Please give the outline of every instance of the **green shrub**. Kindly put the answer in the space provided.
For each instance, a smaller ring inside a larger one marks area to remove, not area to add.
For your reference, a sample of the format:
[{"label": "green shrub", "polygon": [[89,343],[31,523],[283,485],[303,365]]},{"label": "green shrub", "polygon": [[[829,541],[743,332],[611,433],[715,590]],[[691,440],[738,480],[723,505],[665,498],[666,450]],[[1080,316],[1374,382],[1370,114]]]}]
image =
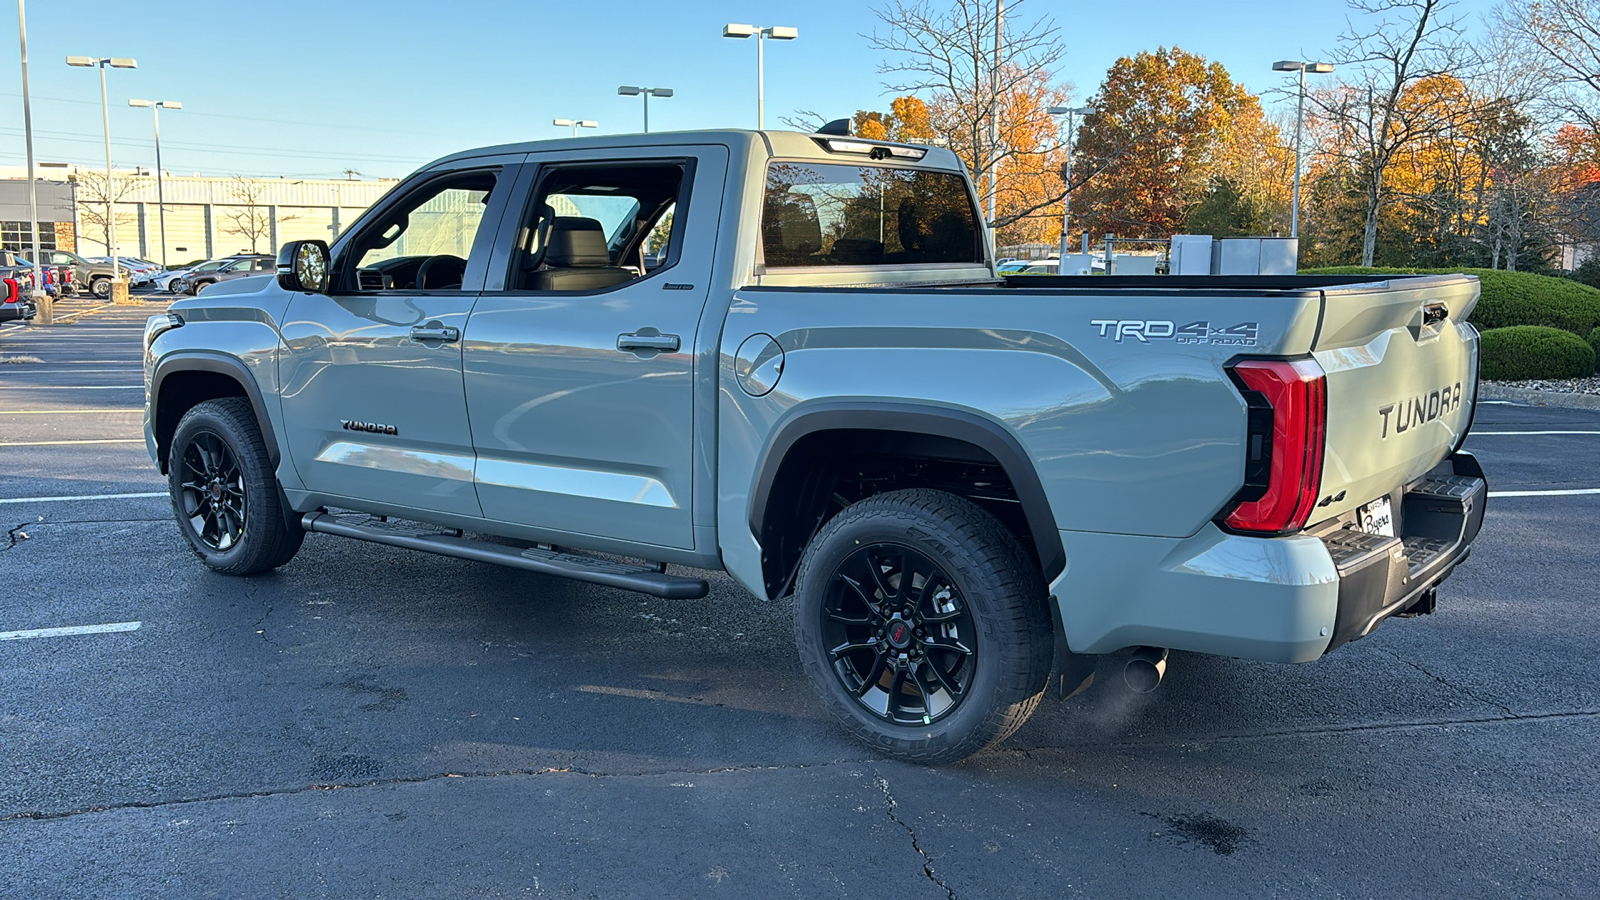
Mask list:
[{"label": "green shrub", "polygon": [[1597,356],[1597,372],[1600,372],[1600,326],[1588,333],[1587,341],[1594,350]]},{"label": "green shrub", "polygon": [[1596,351],[1586,341],[1565,330],[1541,326],[1513,326],[1483,331],[1481,337],[1481,375],[1485,380],[1510,381],[1533,379],[1557,379],[1581,377],[1595,373]]},{"label": "green shrub", "polygon": [[1437,274],[1460,273],[1478,276],[1483,294],[1470,319],[1481,329],[1495,329],[1516,326],[1545,326],[1567,330],[1583,338],[1600,325],[1600,291],[1569,279],[1491,269],[1426,269],[1331,267],[1303,270],[1306,275],[1385,274]]}]

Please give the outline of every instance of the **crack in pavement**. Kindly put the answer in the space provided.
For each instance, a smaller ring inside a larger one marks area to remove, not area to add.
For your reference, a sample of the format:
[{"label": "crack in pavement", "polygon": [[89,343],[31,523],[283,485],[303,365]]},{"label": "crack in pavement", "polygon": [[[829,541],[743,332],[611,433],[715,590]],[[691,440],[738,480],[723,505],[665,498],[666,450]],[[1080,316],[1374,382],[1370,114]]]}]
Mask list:
[{"label": "crack in pavement", "polygon": [[8,551],[14,548],[19,540],[19,534],[23,528],[28,527],[32,523],[24,522],[6,532],[7,542],[4,546],[0,546],[0,552]]},{"label": "crack in pavement", "polygon": [[[283,645],[268,636],[265,626],[267,620],[275,609],[275,604],[267,603],[265,612],[254,624],[256,631],[265,642],[277,648],[281,651],[285,649]],[[246,581],[245,585],[247,594],[246,598],[247,602],[256,602],[259,586],[251,581]]]},{"label": "crack in pavement", "polygon": [[1392,658],[1421,672],[1446,687],[1459,692],[1471,699],[1484,705],[1501,709],[1505,714],[1507,718],[1516,718],[1518,714],[1506,705],[1480,696],[1472,689],[1462,685],[1455,684],[1432,672],[1421,664],[1386,648],[1378,647],[1378,651]]},{"label": "crack in pavement", "polygon": [[1170,735],[1155,739],[1140,739],[1099,742],[1066,743],[1058,745],[1038,745],[1026,748],[1002,748],[988,752],[1022,755],[1036,752],[1108,746],[1135,747],[1156,747],[1206,743],[1378,732],[1397,732],[1444,728],[1455,726],[1500,726],[1531,722],[1600,718],[1600,709],[1581,709],[1577,710],[1484,717],[1373,723],[1360,723],[1253,732],[1241,732],[1211,735]]},{"label": "crack in pavement", "polygon": [[727,766],[700,770],[683,770],[663,772],[609,773],[583,769],[575,765],[473,772],[441,772],[422,775],[341,782],[320,782],[289,788],[234,792],[151,801],[129,801],[54,811],[32,810],[0,815],[0,822],[21,821],[53,821],[100,813],[132,809],[154,809],[220,801],[292,796],[305,793],[429,783],[449,779],[483,779],[507,777],[531,777],[561,774],[576,775],[596,779],[645,778],[674,778],[732,773],[799,770],[869,764],[871,759],[849,758],[823,762],[786,765]]},{"label": "crack in pavement", "polygon": [[897,802],[893,796],[888,782],[874,766],[873,770],[875,783],[884,796],[887,814],[890,820],[904,829],[910,838],[912,846],[922,859],[922,869],[928,880],[945,891],[949,900],[957,900],[957,895],[953,888],[942,880],[934,871],[931,858],[921,846],[916,833],[909,823],[900,818],[896,812]]}]

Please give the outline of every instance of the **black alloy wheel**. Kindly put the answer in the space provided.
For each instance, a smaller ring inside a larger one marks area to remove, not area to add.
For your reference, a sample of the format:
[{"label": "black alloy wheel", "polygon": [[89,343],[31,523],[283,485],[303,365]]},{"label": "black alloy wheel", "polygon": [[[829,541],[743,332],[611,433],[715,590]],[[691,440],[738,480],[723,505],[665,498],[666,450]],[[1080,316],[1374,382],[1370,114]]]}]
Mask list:
[{"label": "black alloy wheel", "polygon": [[808,542],[795,581],[795,633],[802,664],[819,697],[847,731],[880,752],[908,761],[937,765],[958,761],[1004,740],[1026,721],[1040,701],[1053,662],[1053,639],[1042,572],[1014,534],[971,500],[940,491],[915,487],[867,497],[830,518]]},{"label": "black alloy wheel", "polygon": [[206,547],[220,554],[235,548],[244,533],[248,512],[243,473],[236,458],[220,436],[205,431],[195,434],[183,451],[183,477],[178,498],[182,512],[198,540]]},{"label": "black alloy wheel", "polygon": [[268,571],[286,563],[297,553],[306,534],[289,508],[276,478],[267,447],[249,400],[242,397],[223,397],[199,403],[182,416],[173,434],[167,462],[168,483],[173,511],[188,545],[206,566],[229,575],[249,575]]},{"label": "black alloy wheel", "polygon": [[926,726],[952,712],[967,695],[977,668],[976,626],[957,585],[938,564],[913,548],[893,543],[877,543],[855,550],[835,571],[825,599],[822,631],[835,676],[867,713],[895,725]]}]

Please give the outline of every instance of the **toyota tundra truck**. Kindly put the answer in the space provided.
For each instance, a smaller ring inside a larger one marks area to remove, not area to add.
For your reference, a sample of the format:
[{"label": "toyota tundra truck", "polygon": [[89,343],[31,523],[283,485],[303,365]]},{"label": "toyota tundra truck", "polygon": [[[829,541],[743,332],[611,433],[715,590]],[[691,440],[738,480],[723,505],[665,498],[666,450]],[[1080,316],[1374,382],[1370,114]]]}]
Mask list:
[{"label": "toyota tundra truck", "polygon": [[823,703],[853,735],[891,756],[935,764],[959,760],[1003,740],[1027,719],[1049,687],[1080,688],[1100,656],[1115,653],[1133,687],[1153,688],[1171,649],[1285,663],[1312,662],[1394,618],[1433,612],[1439,586],[1466,557],[1485,514],[1486,478],[1463,444],[1474,417],[1479,336],[1468,320],[1480,293],[1473,277],[997,277],[973,185],[950,150],[823,134],[711,131],[588,138],[490,147],[447,156],[402,181],[332,244],[301,240],[283,246],[273,274],[220,283],[150,319],[145,334],[146,444],[168,482],[178,529],[204,565],[243,577],[288,564],[309,531],[496,564],[689,602],[708,594],[707,570],[722,570],[758,600],[792,597],[798,654]]}]

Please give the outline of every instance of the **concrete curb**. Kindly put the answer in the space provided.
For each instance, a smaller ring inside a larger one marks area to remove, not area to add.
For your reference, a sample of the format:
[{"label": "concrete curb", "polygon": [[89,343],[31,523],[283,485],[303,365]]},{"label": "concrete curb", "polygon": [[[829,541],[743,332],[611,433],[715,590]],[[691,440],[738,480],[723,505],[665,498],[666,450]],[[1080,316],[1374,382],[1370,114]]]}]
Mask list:
[{"label": "concrete curb", "polygon": [[1503,384],[1485,382],[1480,385],[1479,400],[1504,400],[1536,406],[1575,409],[1600,410],[1600,394],[1585,394],[1535,390],[1515,387]]}]

